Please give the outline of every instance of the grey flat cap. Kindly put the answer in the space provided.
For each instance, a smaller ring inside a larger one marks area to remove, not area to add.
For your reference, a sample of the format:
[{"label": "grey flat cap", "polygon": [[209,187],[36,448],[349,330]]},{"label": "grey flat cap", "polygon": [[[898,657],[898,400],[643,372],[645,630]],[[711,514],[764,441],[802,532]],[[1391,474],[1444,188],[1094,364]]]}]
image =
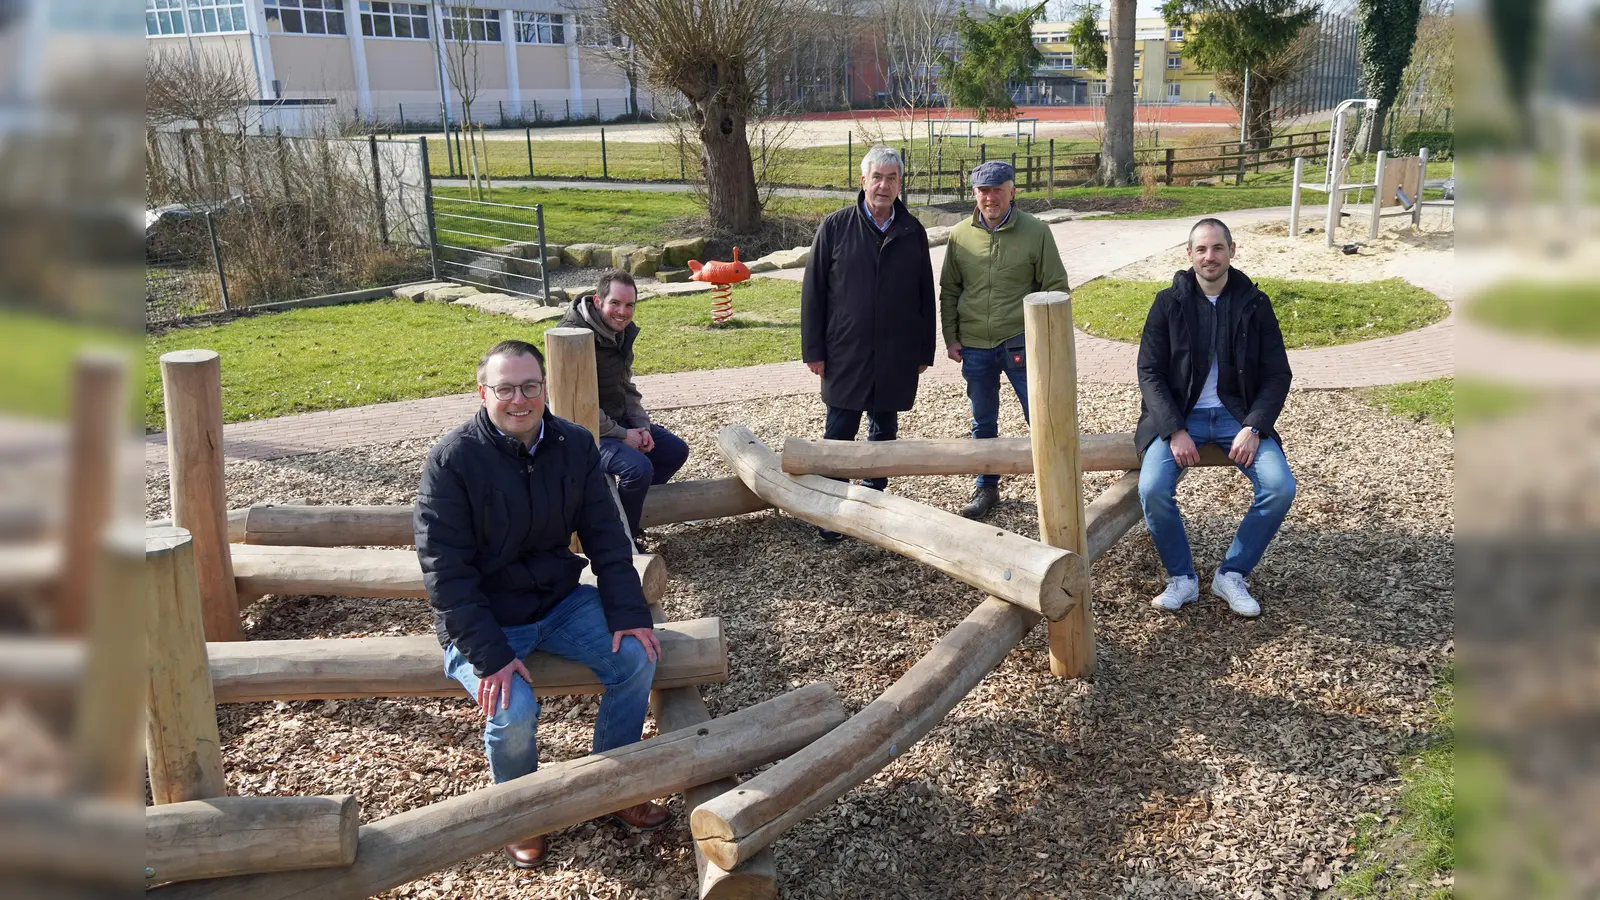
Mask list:
[{"label": "grey flat cap", "polygon": [[971,184],[975,187],[989,187],[1002,185],[1006,182],[1014,180],[1015,170],[1013,166],[1008,163],[996,160],[992,160],[981,164],[971,171]]}]

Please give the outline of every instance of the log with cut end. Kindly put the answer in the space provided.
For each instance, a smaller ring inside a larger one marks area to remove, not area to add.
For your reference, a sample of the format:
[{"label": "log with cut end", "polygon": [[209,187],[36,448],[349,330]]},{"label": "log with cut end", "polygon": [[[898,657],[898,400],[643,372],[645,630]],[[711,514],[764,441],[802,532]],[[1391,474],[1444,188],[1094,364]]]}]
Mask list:
[{"label": "log with cut end", "polygon": [[146,877],[151,885],[223,876],[348,866],[356,860],[360,805],[352,794],[335,796],[225,797],[148,807],[145,812]]},{"label": "log with cut end", "polygon": [[[209,660],[217,702],[234,702],[400,696],[466,696],[459,684],[444,675],[440,644],[434,636],[424,636],[264,641],[208,645]],[[727,647],[720,620],[714,617],[662,624],[655,630],[663,648],[653,682],[660,688],[725,682],[728,677]],[[604,690],[594,673],[582,664],[537,651],[525,659],[536,695],[599,694]]]},{"label": "log with cut end", "polygon": [[852,536],[932,566],[951,577],[1051,619],[1060,619],[1087,590],[1087,565],[1080,555],[904,498],[816,476],[788,476],[780,470],[778,458],[744,426],[726,427],[719,435],[719,448],[737,475],[757,495],[807,522]]},{"label": "log with cut end", "polygon": [[816,683],[689,729],[683,729],[600,754],[543,766],[535,773],[406,812],[361,827],[357,858],[351,867],[256,875],[179,883],[155,889],[146,895],[154,900],[203,897],[260,900],[315,897],[327,900],[366,898],[509,843],[570,826],[628,806],[752,769],[793,753],[839,725],[847,716],[833,687]]},{"label": "log with cut end", "polygon": [[[731,791],[702,804],[691,813],[691,830],[702,853],[722,868],[733,868],[768,847],[779,836],[875,774],[931,730],[984,676],[1001,662],[1040,618],[1014,605],[989,597],[885,692],[841,727]],[[1137,472],[1125,476],[1085,510],[1090,558],[1104,552],[1138,519],[1125,514],[1129,506],[1137,510]]]},{"label": "log with cut end", "polygon": [[[891,442],[832,441],[790,437],[785,441],[781,458],[782,471],[791,474],[811,474],[854,479],[925,475],[1014,475],[1033,474],[1035,469],[1030,437],[1003,437],[978,441],[970,439],[902,439]],[[1081,471],[1115,471],[1137,469],[1140,465],[1131,432],[1100,435],[1080,435],[1079,448]],[[1232,465],[1223,449],[1207,444],[1201,448],[1201,466]]]},{"label": "log with cut end", "polygon": [[[246,544],[231,544],[232,560],[237,589],[242,596],[271,594],[325,596],[423,598],[427,596],[420,564],[415,550],[371,548],[261,546]],[[638,554],[633,559],[648,602],[658,602],[666,587],[665,565],[657,554]],[[585,569],[580,577],[584,584],[595,585],[593,569]]]}]

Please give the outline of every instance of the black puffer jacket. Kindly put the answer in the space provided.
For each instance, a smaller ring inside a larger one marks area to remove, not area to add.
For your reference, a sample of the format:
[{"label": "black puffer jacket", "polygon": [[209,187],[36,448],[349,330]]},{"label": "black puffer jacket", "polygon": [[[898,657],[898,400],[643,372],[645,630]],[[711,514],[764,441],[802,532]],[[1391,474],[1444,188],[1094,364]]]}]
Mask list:
[{"label": "black puffer jacket", "polygon": [[440,643],[457,647],[481,677],[496,673],[515,656],[501,629],[540,620],[577,587],[586,561],[569,550],[571,534],[576,531],[594,569],[608,626],[614,631],[651,627],[651,617],[632,559],[633,550],[600,465],[598,450],[586,429],[544,412],[544,433],[531,456],[518,440],[501,435],[482,408],[473,419],[448,434],[432,448],[425,463],[414,514],[416,545]]},{"label": "black puffer jacket", "polygon": [[[1195,336],[1199,329],[1196,303],[1207,303],[1192,269],[1176,272],[1172,286],[1157,293],[1141,337],[1137,365],[1142,404],[1134,441],[1140,457],[1157,437],[1167,438],[1185,428],[1186,420],[1198,400],[1210,367],[1196,365]],[[1263,437],[1279,438],[1274,426],[1286,400],[1292,378],[1283,337],[1269,298],[1245,275],[1236,269],[1230,271],[1223,295],[1228,311],[1227,332],[1231,345],[1234,382],[1245,405],[1237,409],[1225,393],[1221,399],[1241,425],[1257,427]]]}]

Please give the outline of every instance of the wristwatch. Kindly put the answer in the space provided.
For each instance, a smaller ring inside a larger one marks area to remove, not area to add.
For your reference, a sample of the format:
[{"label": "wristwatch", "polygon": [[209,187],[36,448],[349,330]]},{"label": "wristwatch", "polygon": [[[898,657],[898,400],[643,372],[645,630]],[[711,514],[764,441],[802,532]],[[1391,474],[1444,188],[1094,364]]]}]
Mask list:
[{"label": "wristwatch", "polygon": [[1260,436],[1260,430],[1253,426],[1247,426],[1249,431],[1256,436]]}]

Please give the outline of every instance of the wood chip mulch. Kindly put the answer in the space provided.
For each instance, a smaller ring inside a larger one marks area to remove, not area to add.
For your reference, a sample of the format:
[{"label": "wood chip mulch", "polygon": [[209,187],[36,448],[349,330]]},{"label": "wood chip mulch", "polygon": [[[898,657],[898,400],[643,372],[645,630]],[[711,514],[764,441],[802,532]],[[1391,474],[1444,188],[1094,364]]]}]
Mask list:
[{"label": "wood chip mulch", "polygon": [[[1147,605],[1162,583],[1159,561],[1141,524],[1095,565],[1093,587],[1099,658],[1093,682],[1051,678],[1040,627],[920,744],[775,844],[784,898],[999,897],[1281,898],[1309,896],[1333,883],[1350,863],[1357,817],[1390,814],[1398,791],[1397,763],[1437,726],[1430,693],[1453,658],[1453,453],[1448,431],[1382,415],[1348,392],[1295,392],[1280,423],[1300,490],[1286,525],[1250,581],[1265,610],[1260,620],[1240,620],[1216,600],[1164,615]],[[652,529],[672,580],[664,603],[670,618],[721,615],[728,633],[733,680],[703,690],[714,714],[735,710],[815,679],[835,683],[852,711],[870,702],[970,611],[979,593],[921,565],[855,540],[823,546],[805,522],[767,511],[735,519]],[[357,793],[367,822],[487,785],[479,719],[467,698],[294,702],[226,706],[219,712],[230,788],[239,794]],[[675,822],[653,834],[632,836],[593,822],[554,834],[544,869],[514,874],[499,855],[480,856],[390,892],[395,898],[687,898],[697,894],[682,798],[672,798]],[[304,497],[319,503],[410,503],[429,440],[228,466],[229,505]],[[269,596],[246,611],[246,631],[255,639],[431,633],[426,601]],[[681,479],[728,475],[713,442],[721,425],[744,422],[776,448],[787,435],[821,435],[824,409],[814,395],[661,412],[656,419],[686,437],[695,452]],[[1247,480],[1231,470],[1196,470],[1179,488],[1200,572],[1208,579],[1251,496]],[[541,757],[558,761],[587,753],[596,699],[552,698],[543,710]],[[915,411],[901,416],[905,438],[965,434],[968,410],[959,387],[925,388]],[[1131,431],[1139,404],[1133,387],[1084,385],[1079,408],[1085,432]],[[953,511],[968,499],[969,478],[894,479],[889,490]],[[1035,537],[1033,480],[1005,478],[995,524]],[[167,482],[148,480],[148,516],[165,515]],[[1001,433],[1025,434],[1021,413],[1006,392]],[[1086,475],[1090,499],[1115,476]]]}]

